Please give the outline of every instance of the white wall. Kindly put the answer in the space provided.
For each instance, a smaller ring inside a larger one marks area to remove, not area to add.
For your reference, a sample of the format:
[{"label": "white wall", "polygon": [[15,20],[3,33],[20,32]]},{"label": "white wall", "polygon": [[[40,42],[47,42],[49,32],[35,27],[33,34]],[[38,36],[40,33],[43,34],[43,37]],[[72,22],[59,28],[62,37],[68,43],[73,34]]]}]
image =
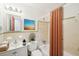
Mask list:
[{"label": "white wall", "polygon": [[39,20],[37,19],[45,15],[51,11],[62,5],[64,3],[5,3],[7,4],[3,3],[6,5],[7,5],[11,6],[16,7],[22,10],[24,15],[22,16],[25,18],[26,18],[34,19]]},{"label": "white wall", "polygon": [[[64,46],[64,51],[65,51],[72,54],[73,55],[79,55],[79,19],[73,18],[69,19],[63,19],[63,40],[64,44],[63,42]],[[71,3],[73,4],[66,4],[64,7],[64,18],[66,18],[78,15],[79,13],[79,4],[75,3],[77,4]]]},{"label": "white wall", "polygon": [[64,18],[65,18],[77,15],[78,13],[79,15],[79,3],[68,3],[70,4],[65,4],[64,7]]}]

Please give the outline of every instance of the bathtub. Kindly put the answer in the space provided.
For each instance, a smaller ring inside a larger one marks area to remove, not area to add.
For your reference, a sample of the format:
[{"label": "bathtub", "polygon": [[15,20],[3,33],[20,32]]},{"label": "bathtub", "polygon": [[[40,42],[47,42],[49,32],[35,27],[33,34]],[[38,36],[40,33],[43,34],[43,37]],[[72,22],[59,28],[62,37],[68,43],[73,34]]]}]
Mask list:
[{"label": "bathtub", "polygon": [[64,55],[62,56],[74,56],[70,53],[65,51],[63,53]]}]

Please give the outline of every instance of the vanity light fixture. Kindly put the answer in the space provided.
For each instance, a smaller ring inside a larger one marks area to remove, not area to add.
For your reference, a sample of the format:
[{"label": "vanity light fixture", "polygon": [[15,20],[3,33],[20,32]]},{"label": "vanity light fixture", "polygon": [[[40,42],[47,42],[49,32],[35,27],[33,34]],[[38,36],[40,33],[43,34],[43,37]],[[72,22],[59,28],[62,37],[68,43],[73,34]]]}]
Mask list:
[{"label": "vanity light fixture", "polygon": [[5,8],[4,6],[5,10],[13,12],[22,13],[22,10],[19,9],[11,6],[5,6]]}]

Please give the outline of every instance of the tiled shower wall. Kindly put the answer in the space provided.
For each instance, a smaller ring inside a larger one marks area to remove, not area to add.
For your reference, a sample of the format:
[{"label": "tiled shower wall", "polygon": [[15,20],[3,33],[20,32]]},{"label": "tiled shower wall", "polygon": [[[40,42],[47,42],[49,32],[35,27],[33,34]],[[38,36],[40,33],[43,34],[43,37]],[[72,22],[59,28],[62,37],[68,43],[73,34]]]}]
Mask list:
[{"label": "tiled shower wall", "polygon": [[[79,3],[68,3],[70,4],[66,4],[64,7],[64,13],[63,26],[63,42],[64,46],[63,44],[64,48],[64,52],[65,51],[73,55],[79,55]],[[69,18],[70,17],[72,17],[75,16],[74,18]],[[65,19],[68,18],[70,19]]]}]

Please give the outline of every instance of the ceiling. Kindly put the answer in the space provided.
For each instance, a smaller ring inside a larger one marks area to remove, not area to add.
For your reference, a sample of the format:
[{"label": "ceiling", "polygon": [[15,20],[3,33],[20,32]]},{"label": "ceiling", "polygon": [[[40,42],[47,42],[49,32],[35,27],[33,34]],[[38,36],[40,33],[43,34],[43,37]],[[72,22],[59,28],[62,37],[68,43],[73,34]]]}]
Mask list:
[{"label": "ceiling", "polygon": [[38,18],[43,16],[49,13],[51,13],[49,12],[60,6],[64,4],[62,3],[8,3],[10,4],[6,4],[20,9],[21,9],[24,14],[24,18]]}]

